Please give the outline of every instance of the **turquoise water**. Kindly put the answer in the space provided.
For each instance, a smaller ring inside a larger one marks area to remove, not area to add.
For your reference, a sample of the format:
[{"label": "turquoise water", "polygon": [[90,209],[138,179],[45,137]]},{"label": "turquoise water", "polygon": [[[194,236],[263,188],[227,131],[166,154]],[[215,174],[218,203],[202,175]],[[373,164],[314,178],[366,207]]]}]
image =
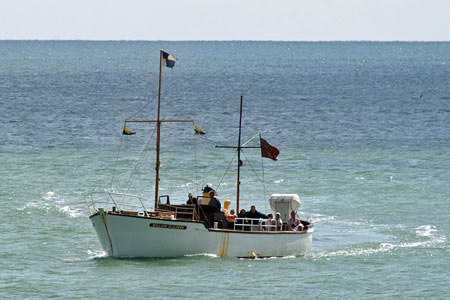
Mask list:
[{"label": "turquoise water", "polygon": [[[3,133],[0,143],[0,197],[1,203],[0,298],[91,298],[208,299],[212,298],[251,299],[311,299],[445,299],[450,291],[448,270],[450,266],[449,227],[450,197],[450,43],[394,43],[339,42],[333,43],[234,42],[76,42],[0,41],[0,111]],[[162,116],[167,119],[192,119],[208,134],[204,137],[193,136],[191,125],[167,125],[163,127],[162,193],[170,193],[172,201],[181,203],[189,192],[197,192],[202,185],[209,184],[217,188],[221,199],[233,199],[235,191],[234,165],[224,174],[234,156],[233,149],[216,149],[215,145],[236,145],[240,94],[244,95],[244,141],[260,131],[265,139],[280,149],[279,161],[261,160],[252,149],[245,150],[241,207],[247,208],[254,203],[261,212],[269,212],[267,197],[272,193],[298,193],[302,199],[301,217],[312,217],[316,227],[311,253],[305,257],[291,257],[256,260],[225,259],[204,255],[174,259],[113,259],[105,257],[88,217],[88,210],[83,201],[83,192],[111,189],[141,194],[152,204],[154,128],[147,124],[128,125],[138,134],[125,137],[121,135],[124,119],[155,119],[158,82],[158,57],[160,47],[180,59],[174,69],[163,69]],[[138,156],[142,163],[134,167]],[[258,183],[263,176],[264,188]]]}]

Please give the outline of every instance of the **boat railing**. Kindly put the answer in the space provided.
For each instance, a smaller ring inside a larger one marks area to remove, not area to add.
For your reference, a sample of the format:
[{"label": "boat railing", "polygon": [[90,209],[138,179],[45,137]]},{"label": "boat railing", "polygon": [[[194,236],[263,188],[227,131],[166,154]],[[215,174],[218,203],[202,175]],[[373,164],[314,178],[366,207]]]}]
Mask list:
[{"label": "boat railing", "polygon": [[163,204],[159,204],[158,207],[158,211],[155,212],[155,216],[157,216],[167,218],[195,220],[198,220],[198,216],[195,207],[195,205],[181,205]]},{"label": "boat railing", "polygon": [[256,218],[236,218],[234,224],[234,230],[258,231],[276,231],[276,224],[270,224],[268,223],[268,219]]},{"label": "boat railing", "polygon": [[103,206],[107,211],[111,207],[112,212],[132,212],[138,214],[138,211],[142,211],[142,215],[148,216],[147,210],[142,200],[142,197],[134,195],[121,193],[99,191],[99,192],[94,191],[84,195],[84,199],[89,209],[91,214],[95,214],[98,210],[98,206]]}]

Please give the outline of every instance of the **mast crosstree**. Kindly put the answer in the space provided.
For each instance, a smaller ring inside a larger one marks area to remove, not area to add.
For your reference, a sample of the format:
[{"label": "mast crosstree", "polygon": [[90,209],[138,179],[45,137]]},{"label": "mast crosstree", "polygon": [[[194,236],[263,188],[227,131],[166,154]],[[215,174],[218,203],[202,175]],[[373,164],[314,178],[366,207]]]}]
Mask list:
[{"label": "mast crosstree", "polygon": [[162,75],[162,69],[163,61],[168,59],[173,59],[172,64],[164,63],[165,66],[172,68],[174,64],[177,59],[160,49],[159,79],[158,90],[158,99],[157,120],[128,120],[124,123],[156,123],[157,128],[156,141],[156,155],[155,178],[155,194],[154,205],[156,211],[158,206],[159,186],[159,181],[160,159],[160,139],[161,123],[172,122],[190,122],[194,124],[194,120],[161,120],[161,97]]}]

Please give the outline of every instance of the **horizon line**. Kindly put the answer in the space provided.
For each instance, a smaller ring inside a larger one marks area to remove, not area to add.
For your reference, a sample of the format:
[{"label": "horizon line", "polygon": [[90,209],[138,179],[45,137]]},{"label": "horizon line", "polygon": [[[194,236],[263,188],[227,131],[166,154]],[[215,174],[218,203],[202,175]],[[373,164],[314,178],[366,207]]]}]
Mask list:
[{"label": "horizon line", "polygon": [[4,39],[0,38],[0,41],[41,41],[43,42],[52,41],[56,42],[61,41],[95,42],[288,42],[325,42],[323,43],[330,42],[381,42],[379,43],[386,42],[429,42],[433,43],[442,42],[450,42],[450,40],[369,40],[371,39],[365,40],[305,40],[241,40],[181,40],[162,40],[154,39],[156,40],[133,39],[103,39],[105,40],[97,39],[31,39]]}]

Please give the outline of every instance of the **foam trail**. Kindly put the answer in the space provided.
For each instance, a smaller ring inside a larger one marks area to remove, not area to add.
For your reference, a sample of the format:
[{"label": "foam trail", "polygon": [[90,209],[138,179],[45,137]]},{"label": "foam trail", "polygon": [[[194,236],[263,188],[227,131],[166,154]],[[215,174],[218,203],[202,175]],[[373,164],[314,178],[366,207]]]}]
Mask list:
[{"label": "foam trail", "polygon": [[372,248],[357,248],[346,250],[341,250],[330,252],[324,252],[312,253],[313,257],[321,258],[325,258],[343,256],[368,256],[379,253],[391,251],[394,251],[395,249],[406,248],[429,247],[440,243],[444,243],[446,239],[445,236],[434,236],[429,240],[425,241],[421,241],[402,243],[398,244],[386,243],[380,243],[378,247]]},{"label": "foam trail", "polygon": [[416,228],[415,229],[415,233],[419,236],[425,237],[429,237],[433,235],[433,233],[437,231],[436,228],[436,226],[428,225],[423,225]]}]

